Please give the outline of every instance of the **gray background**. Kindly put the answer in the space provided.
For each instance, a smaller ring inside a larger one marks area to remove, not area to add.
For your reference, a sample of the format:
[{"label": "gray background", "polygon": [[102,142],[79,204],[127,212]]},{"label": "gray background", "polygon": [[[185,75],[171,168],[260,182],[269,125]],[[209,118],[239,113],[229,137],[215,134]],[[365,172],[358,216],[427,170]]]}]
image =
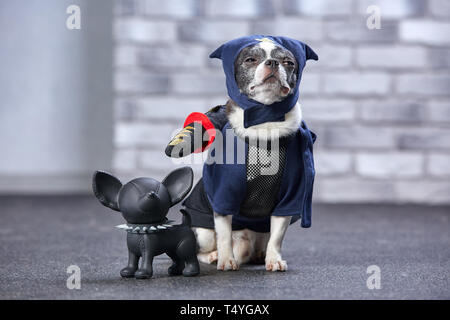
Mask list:
[{"label": "gray background", "polygon": [[[113,85],[112,76],[113,72],[112,5],[111,1],[58,1],[21,0],[17,1],[1,1],[0,6],[0,37],[1,41],[0,58],[0,193],[67,193],[87,191],[92,170],[99,167],[109,168],[113,150],[112,138],[113,130],[112,115]],[[66,28],[66,8],[74,2],[81,7],[82,30],[70,30]]]},{"label": "gray background", "polygon": [[[0,13],[2,48],[0,56],[2,102],[0,109],[0,193],[55,193],[90,192],[89,177],[94,169],[111,169],[124,179],[139,175],[150,175],[160,178],[176,165],[162,153],[170,136],[181,125],[185,116],[193,111],[203,111],[226,101],[224,78],[219,62],[208,59],[208,54],[223,42],[238,36],[254,33],[286,35],[307,42],[318,54],[321,60],[307,64],[301,86],[301,101],[305,119],[318,136],[315,152],[317,175],[314,200],[320,202],[378,202],[449,204],[450,200],[450,77],[448,72],[450,63],[450,3],[444,0],[355,1],[251,0],[242,1],[196,0],[174,0],[60,1],[2,1]],[[82,30],[68,30],[65,26],[68,4],[80,5],[82,13]],[[381,13],[381,30],[368,30],[366,8],[372,4],[380,5]],[[201,164],[195,164],[196,178],[200,177]]]}]

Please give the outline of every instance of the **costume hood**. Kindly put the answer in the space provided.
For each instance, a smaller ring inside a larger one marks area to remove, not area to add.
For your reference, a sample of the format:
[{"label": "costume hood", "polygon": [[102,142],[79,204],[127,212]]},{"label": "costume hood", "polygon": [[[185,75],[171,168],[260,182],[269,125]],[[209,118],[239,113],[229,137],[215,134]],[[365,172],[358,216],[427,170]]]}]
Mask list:
[{"label": "costume hood", "polygon": [[[240,107],[244,109],[244,127],[247,128],[251,126],[267,122],[284,121],[285,114],[291,110],[295,105],[299,97],[299,86],[303,69],[308,59],[318,60],[317,54],[307,45],[297,40],[285,37],[277,36],[252,35],[235,39],[225,43],[211,53],[209,57],[221,59],[226,78],[226,84],[229,97],[237,103]],[[269,105],[265,105],[254,100],[241,93],[235,79],[234,63],[241,50],[248,46],[256,44],[263,41],[271,42],[288,50],[293,54],[298,63],[297,80],[296,84],[292,92],[283,100]]]}]

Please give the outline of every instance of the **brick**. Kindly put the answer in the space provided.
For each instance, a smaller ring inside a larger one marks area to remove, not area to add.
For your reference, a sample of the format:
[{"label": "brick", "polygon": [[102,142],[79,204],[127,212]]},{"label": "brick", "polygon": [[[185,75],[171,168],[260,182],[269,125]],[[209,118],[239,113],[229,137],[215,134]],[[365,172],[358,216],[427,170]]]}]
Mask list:
[{"label": "brick", "polygon": [[398,148],[405,150],[446,150],[450,149],[450,129],[432,128],[416,128],[408,129],[402,128],[404,129],[398,129]]},{"label": "brick", "polygon": [[433,49],[429,49],[429,62],[433,68],[450,68],[450,49],[446,48],[431,48]]},{"label": "brick", "polygon": [[148,146],[155,147],[164,152],[165,147],[170,140],[170,139],[176,132],[178,128],[179,131],[179,125],[150,122],[146,123],[138,122],[120,122],[116,124],[116,128],[114,140],[116,147],[133,147]]},{"label": "brick", "polygon": [[333,177],[317,179],[315,183],[315,199],[323,202],[340,203],[369,203],[390,202],[394,201],[394,188],[392,183],[388,180],[370,180],[357,178],[353,177],[349,178]]},{"label": "brick", "polygon": [[428,58],[426,49],[422,47],[393,46],[387,47],[373,47],[364,47],[356,49],[356,58],[357,64],[361,67],[376,67],[397,69],[402,68],[426,68],[428,65]]},{"label": "brick", "polygon": [[323,140],[325,147],[334,148],[341,148],[356,149],[360,148],[371,149],[382,149],[393,148],[395,145],[395,137],[394,132],[391,128],[377,127],[347,126],[343,127],[337,126],[330,126],[325,129]]},{"label": "brick", "polygon": [[115,49],[114,60],[114,64],[115,66],[120,68],[125,67],[136,67],[138,64],[138,60],[137,49],[135,46],[125,45],[117,45]]},{"label": "brick", "polygon": [[326,93],[350,95],[360,96],[363,95],[385,95],[389,93],[391,85],[391,78],[388,74],[379,72],[352,72],[340,73],[337,72],[324,75],[324,90]]},{"label": "brick", "polygon": [[375,5],[379,7],[381,11],[381,19],[398,19],[407,17],[411,17],[422,16],[426,10],[425,5],[425,1],[421,0],[394,0],[396,1],[388,0],[358,0],[357,2],[359,6],[358,10],[360,14],[367,15],[367,8],[372,5]]},{"label": "brick", "polygon": [[177,74],[173,76],[172,81],[172,92],[179,94],[188,94],[192,95],[205,94],[217,94],[221,93],[226,95],[226,90],[225,79],[224,75],[218,74],[202,74],[186,73],[184,74]]},{"label": "brick", "polygon": [[428,157],[427,169],[427,173],[428,173],[439,178],[446,178],[450,177],[450,154],[438,153],[431,153]]},{"label": "brick", "polygon": [[417,203],[438,204],[450,204],[450,182],[446,181],[426,181],[423,180],[419,181],[397,181],[394,186],[395,190],[395,195],[399,202]]},{"label": "brick", "polygon": [[432,15],[434,15],[438,17],[450,17],[450,2],[447,0],[430,0],[428,1],[429,5],[429,10]]},{"label": "brick", "polygon": [[401,94],[414,94],[426,96],[446,96],[450,95],[450,75],[446,74],[404,74],[397,77],[397,92]]},{"label": "brick", "polygon": [[146,175],[157,176],[162,180],[167,174],[178,167],[189,166],[193,169],[194,173],[195,180],[198,180],[202,175],[203,160],[202,156],[206,157],[206,154],[197,154],[177,159],[167,157],[164,152],[161,152],[157,150],[144,150],[139,152],[138,159],[138,164],[139,168],[146,172]]},{"label": "brick", "polygon": [[447,101],[431,101],[428,106],[429,110],[429,116],[431,121],[449,123],[450,121],[450,100],[445,100]]},{"label": "brick", "polygon": [[439,46],[444,45],[450,45],[450,23],[430,20],[405,20],[400,22],[399,29],[399,36],[401,40],[405,42],[420,43],[431,45],[435,45]]},{"label": "brick", "polygon": [[136,109],[134,103],[129,99],[121,97],[117,97],[114,101],[114,119],[117,120],[134,120],[136,116]]},{"label": "brick", "polygon": [[305,69],[305,70],[302,76],[300,85],[299,89],[300,91],[300,95],[314,95],[319,93],[320,91],[320,84],[321,78],[319,74],[315,73],[309,72]]},{"label": "brick", "polygon": [[172,171],[179,167],[189,166],[193,169],[194,175],[194,186],[202,175],[202,165],[196,164],[192,164],[186,161],[188,157],[177,159],[167,157],[163,152],[154,151],[150,150],[144,150],[139,153],[138,159],[139,167],[134,175],[129,178],[132,178],[138,176],[148,176],[153,178],[159,181],[161,181]]},{"label": "brick", "polygon": [[113,162],[112,167],[114,171],[124,172],[131,171],[135,170],[137,167],[137,151],[134,149],[116,149],[115,153],[114,151]]},{"label": "brick", "polygon": [[151,74],[128,72],[124,72],[118,71],[115,76],[115,87],[116,91],[123,93],[145,93],[149,94],[156,93],[164,93],[168,92],[169,88],[169,79],[168,75],[162,74]]},{"label": "brick", "polygon": [[388,153],[384,152],[382,153],[358,153],[355,160],[356,166],[356,172],[360,175],[364,177],[376,178],[383,179],[413,177],[421,176],[423,172],[422,168],[424,162],[423,155],[419,153],[405,152],[394,152]]},{"label": "brick", "polygon": [[375,123],[387,122],[398,123],[420,123],[426,121],[426,106],[415,101],[395,100],[366,100],[361,102],[359,108],[360,114],[360,118],[365,121]]},{"label": "brick", "polygon": [[300,14],[304,15],[317,16],[349,16],[352,12],[352,0],[342,0],[338,1],[330,0],[317,0],[313,1],[303,0],[284,0],[283,4],[284,12],[287,15]]},{"label": "brick", "polygon": [[178,27],[179,37],[181,41],[194,42],[209,42],[218,43],[225,42],[238,37],[248,35],[250,30],[248,22],[242,21],[211,21],[195,20],[197,21],[180,22]]},{"label": "brick", "polygon": [[316,173],[324,176],[328,175],[332,175],[347,174],[351,172],[352,168],[352,155],[347,152],[331,151],[321,150],[315,153],[314,158]]},{"label": "brick", "polygon": [[310,47],[317,53],[319,57],[319,61],[307,61],[307,69],[311,69],[330,68],[347,68],[351,67],[352,61],[352,52],[351,48],[347,46],[331,45],[327,45],[315,46],[315,45]]},{"label": "brick", "polygon": [[172,69],[179,70],[179,68],[197,68],[205,66],[208,53],[204,47],[195,45],[178,44],[180,45],[166,46],[156,46],[140,50],[138,54],[138,62],[140,66],[151,68],[157,68],[161,67],[167,69]]},{"label": "brick", "polygon": [[152,0],[142,0],[142,11],[144,15],[152,17],[155,16],[163,16],[180,18],[184,18],[195,17],[201,15],[202,11],[200,2],[196,0],[172,0],[168,1]]},{"label": "brick", "polygon": [[172,162],[172,158],[167,157],[163,151],[157,150],[147,150],[143,151],[139,151],[138,164],[141,169],[150,169],[154,171],[158,171],[167,172],[167,173],[174,169],[174,163]]},{"label": "brick", "polygon": [[319,41],[323,39],[322,23],[320,20],[283,17],[282,19],[268,20],[269,21],[262,20],[256,21],[253,26],[252,33],[255,34],[277,34],[293,38],[304,42],[311,41]]},{"label": "brick", "polygon": [[179,97],[181,98],[163,96],[163,97],[154,96],[134,100],[133,102],[136,112],[136,117],[139,119],[147,119],[157,121],[172,121],[181,127],[185,118],[192,112],[204,112],[211,108],[206,99]]},{"label": "brick", "polygon": [[163,42],[170,42],[176,40],[176,27],[174,22],[164,21],[147,21],[142,19],[132,18],[127,19],[118,19],[114,25],[114,34],[116,39],[120,41],[131,41],[140,43]]},{"label": "brick", "polygon": [[325,31],[330,40],[344,42],[348,41],[358,43],[368,43],[372,44],[377,43],[394,43],[397,39],[397,24],[394,22],[381,20],[381,29],[367,29],[366,20],[362,18],[357,20],[343,21],[331,21],[326,23]]},{"label": "brick", "polygon": [[115,1],[114,2],[114,14],[118,16],[125,16],[136,15],[139,13],[140,9],[140,0],[117,0]]},{"label": "brick", "polygon": [[351,100],[337,99],[328,100],[324,99],[302,99],[300,100],[302,107],[303,115],[308,121],[321,122],[332,122],[334,123],[340,121],[350,121],[354,120],[355,116],[355,102]]},{"label": "brick", "polygon": [[206,7],[205,12],[207,16],[218,17],[230,17],[235,18],[237,17],[242,18],[274,16],[274,11],[272,1],[268,0],[248,0],[244,1],[238,0],[230,0],[226,1],[220,0],[209,0],[204,3]]}]

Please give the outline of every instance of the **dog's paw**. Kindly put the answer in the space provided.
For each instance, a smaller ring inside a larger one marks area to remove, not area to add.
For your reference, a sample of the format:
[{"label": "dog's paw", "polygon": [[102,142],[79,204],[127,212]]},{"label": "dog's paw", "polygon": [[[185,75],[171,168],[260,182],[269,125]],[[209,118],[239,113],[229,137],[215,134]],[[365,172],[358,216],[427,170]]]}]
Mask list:
[{"label": "dog's paw", "polygon": [[238,264],[233,256],[228,256],[226,257],[219,257],[218,259],[217,270],[225,271],[232,270],[237,270],[239,269],[239,265]]},{"label": "dog's paw", "polygon": [[218,253],[216,249],[215,251],[214,251],[207,253],[198,253],[197,256],[198,260],[203,263],[208,264],[212,264],[218,261]]},{"label": "dog's paw", "polygon": [[272,272],[279,271],[287,271],[288,268],[287,263],[285,260],[281,260],[281,258],[268,258],[267,260],[266,258],[265,266],[267,271],[274,271]]},{"label": "dog's paw", "polygon": [[215,262],[217,262],[218,258],[218,251],[216,250],[209,253],[208,258],[208,262],[211,264]]}]

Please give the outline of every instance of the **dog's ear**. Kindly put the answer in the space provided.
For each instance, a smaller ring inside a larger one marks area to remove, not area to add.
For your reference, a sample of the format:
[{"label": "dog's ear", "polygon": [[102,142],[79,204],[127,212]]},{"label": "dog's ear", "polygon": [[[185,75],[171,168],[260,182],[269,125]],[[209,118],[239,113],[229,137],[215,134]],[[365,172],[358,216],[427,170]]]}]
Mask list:
[{"label": "dog's ear", "polygon": [[98,200],[105,206],[110,208],[116,211],[120,211],[117,199],[118,194],[123,184],[117,178],[110,174],[106,172],[100,171],[96,171],[93,176],[93,184],[92,182],[93,191]]},{"label": "dog's ear", "polygon": [[308,45],[304,44],[305,48],[305,52],[306,60],[318,60],[318,56]]},{"label": "dog's ear", "polygon": [[171,201],[171,206],[176,204],[182,200],[190,191],[192,187],[193,181],[193,170],[189,167],[183,167],[175,170],[168,174],[162,182],[162,183],[167,189],[170,195]]}]

